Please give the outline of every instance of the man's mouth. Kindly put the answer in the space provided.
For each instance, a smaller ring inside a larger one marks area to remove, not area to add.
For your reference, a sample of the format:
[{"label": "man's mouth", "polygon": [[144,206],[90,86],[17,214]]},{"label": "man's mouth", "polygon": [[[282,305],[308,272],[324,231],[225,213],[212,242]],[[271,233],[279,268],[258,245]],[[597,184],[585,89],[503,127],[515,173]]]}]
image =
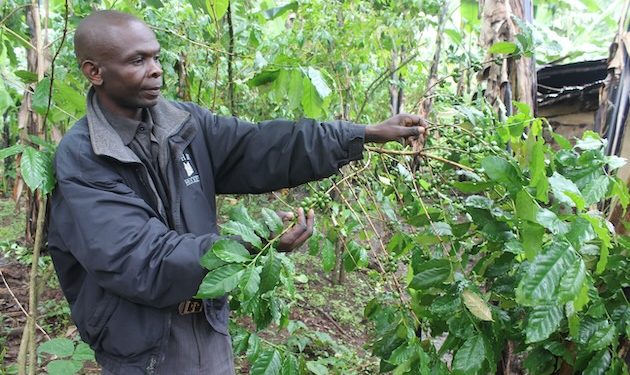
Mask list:
[{"label": "man's mouth", "polygon": [[160,93],[160,87],[153,87],[151,88],[147,88],[142,91],[144,91],[148,94],[152,96],[158,96]]}]

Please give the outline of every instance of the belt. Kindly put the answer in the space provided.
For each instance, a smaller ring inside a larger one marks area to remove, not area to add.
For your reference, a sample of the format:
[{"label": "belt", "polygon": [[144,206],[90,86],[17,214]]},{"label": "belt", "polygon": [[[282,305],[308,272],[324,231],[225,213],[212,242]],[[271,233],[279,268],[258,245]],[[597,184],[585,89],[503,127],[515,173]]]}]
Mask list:
[{"label": "belt", "polygon": [[202,300],[198,299],[191,299],[181,302],[178,306],[178,311],[180,315],[184,315],[196,313],[199,313],[203,311],[203,304]]}]

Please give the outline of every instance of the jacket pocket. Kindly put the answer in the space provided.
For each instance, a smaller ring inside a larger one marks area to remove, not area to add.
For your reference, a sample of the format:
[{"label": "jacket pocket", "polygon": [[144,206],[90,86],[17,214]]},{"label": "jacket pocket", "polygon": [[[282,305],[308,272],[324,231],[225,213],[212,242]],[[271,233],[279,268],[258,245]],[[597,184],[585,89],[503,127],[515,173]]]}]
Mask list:
[{"label": "jacket pocket", "polygon": [[98,335],[103,328],[108,319],[110,318],[117,305],[119,301],[119,297],[111,293],[105,292],[103,297],[97,304],[96,308],[91,316],[87,319],[87,329],[88,333],[92,336]]}]

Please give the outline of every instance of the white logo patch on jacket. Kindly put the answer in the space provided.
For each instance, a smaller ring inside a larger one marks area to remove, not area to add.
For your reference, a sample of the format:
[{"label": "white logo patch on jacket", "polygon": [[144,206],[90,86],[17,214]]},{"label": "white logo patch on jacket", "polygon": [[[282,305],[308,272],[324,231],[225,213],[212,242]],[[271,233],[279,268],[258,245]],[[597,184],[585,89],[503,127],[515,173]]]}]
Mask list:
[{"label": "white logo patch on jacket", "polygon": [[185,153],[181,156],[180,160],[188,177],[184,179],[186,186],[189,186],[195,183],[199,183],[199,176],[195,170],[191,159],[189,153]]}]

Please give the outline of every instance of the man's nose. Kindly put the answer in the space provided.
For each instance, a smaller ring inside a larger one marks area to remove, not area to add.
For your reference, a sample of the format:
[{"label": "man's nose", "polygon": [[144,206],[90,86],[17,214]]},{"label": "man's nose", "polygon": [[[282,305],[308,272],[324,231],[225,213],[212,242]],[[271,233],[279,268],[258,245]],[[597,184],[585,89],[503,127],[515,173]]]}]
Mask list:
[{"label": "man's nose", "polygon": [[156,60],[152,59],[151,60],[151,61],[149,69],[149,76],[155,78],[161,77],[163,73],[160,62]]}]

